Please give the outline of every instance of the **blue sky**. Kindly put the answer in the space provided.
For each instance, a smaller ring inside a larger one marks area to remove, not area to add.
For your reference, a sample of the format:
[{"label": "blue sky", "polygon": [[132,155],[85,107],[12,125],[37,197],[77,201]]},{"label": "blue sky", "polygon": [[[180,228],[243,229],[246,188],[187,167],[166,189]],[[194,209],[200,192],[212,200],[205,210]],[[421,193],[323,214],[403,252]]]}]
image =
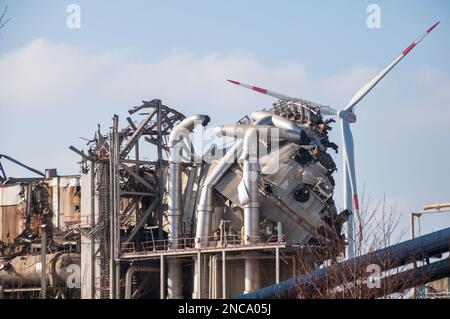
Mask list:
[{"label": "blue sky", "polygon": [[[37,168],[58,167],[61,173],[76,173],[78,157],[66,149],[70,145],[84,146],[79,137],[91,137],[98,123],[108,128],[113,112],[125,117],[127,109],[143,100],[157,97],[186,114],[207,112],[212,118],[212,125],[232,123],[245,114],[269,105],[274,100],[228,85],[223,78],[230,78],[258,85],[339,108],[345,105],[356,90],[434,22],[441,21],[439,27],[390,73],[357,107],[358,122],[352,126],[355,137],[356,159],[359,188],[376,200],[386,195],[390,204],[395,204],[404,215],[401,220],[406,223],[406,212],[419,209],[425,204],[450,201],[450,170],[448,163],[450,152],[450,42],[450,3],[446,1],[356,1],[98,1],[8,1],[0,0],[0,4],[9,4],[8,17],[12,19],[0,33],[0,153],[8,154]],[[81,6],[81,29],[66,28],[66,8],[71,2]],[[366,24],[368,4],[377,3],[381,9],[381,29],[369,29]],[[423,224],[425,232],[450,225],[450,215],[429,218]],[[341,203],[340,171],[335,199]],[[334,132],[332,138],[341,146],[339,133]],[[6,166],[12,175],[23,173],[14,168]],[[335,159],[340,167],[340,153]]]}]

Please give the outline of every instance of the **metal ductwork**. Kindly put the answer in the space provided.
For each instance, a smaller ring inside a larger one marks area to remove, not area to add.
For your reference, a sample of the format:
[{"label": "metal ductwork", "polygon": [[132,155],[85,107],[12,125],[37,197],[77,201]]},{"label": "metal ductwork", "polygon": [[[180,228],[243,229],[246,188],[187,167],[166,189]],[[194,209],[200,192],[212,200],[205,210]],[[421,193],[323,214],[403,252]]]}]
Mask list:
[{"label": "metal ductwork", "polygon": [[[285,140],[296,143],[300,143],[302,139],[303,129],[294,123],[279,116],[264,112],[257,112],[251,115],[256,122],[269,125],[233,125],[221,126],[215,129],[216,134],[239,138],[243,138],[243,150],[242,154],[243,164],[243,175],[240,183],[238,187],[239,200],[243,208],[244,214],[244,244],[249,245],[257,243],[259,236],[259,208],[260,204],[259,197],[259,183],[260,169],[258,155],[259,133],[265,132],[268,144],[274,139],[279,140]],[[245,259],[245,288],[244,293],[249,293],[260,288],[260,262],[252,256]]]},{"label": "metal ductwork", "polygon": [[[450,231],[450,227],[442,230],[435,232],[382,249],[370,253],[329,267],[318,269],[312,272],[301,275],[271,286],[260,289],[252,293],[236,296],[237,299],[257,299],[280,298],[294,298],[299,290],[303,291],[319,287],[326,282],[327,278],[330,274],[334,274],[337,279],[347,273],[349,269],[364,269],[371,264],[376,264],[380,266],[380,270],[383,271],[401,266],[416,260],[438,255],[449,251]],[[349,278],[354,281],[357,278]]]},{"label": "metal ductwork", "polygon": [[[184,140],[194,129],[198,125],[206,126],[211,121],[208,115],[194,115],[186,118],[173,129],[169,137],[168,146],[170,150],[169,169],[168,198],[168,204],[169,240],[169,245],[173,248],[177,248],[181,230],[182,206],[182,178],[180,154],[183,148]],[[180,261],[176,259],[168,260],[168,299],[178,299],[182,298],[182,286],[181,282],[182,274],[181,265]]]},{"label": "metal ductwork", "polygon": [[198,205],[197,206],[197,222],[196,229],[195,248],[205,248],[208,244],[208,239],[210,232],[211,224],[211,216],[214,210],[213,202],[214,188],[223,176],[241,154],[242,150],[243,141],[239,140],[234,144],[218,162],[214,167],[212,171],[205,179],[202,186]]},{"label": "metal ductwork", "polygon": [[293,130],[289,133],[295,135],[295,131],[299,132],[301,129],[292,122],[281,117],[267,112],[255,112],[251,118],[255,118],[254,125],[235,125],[221,126],[215,129],[216,135],[234,137],[240,138],[227,152],[224,157],[220,160],[206,178],[202,186],[201,193],[197,209],[196,248],[202,248],[207,246],[210,229],[211,215],[214,209],[213,202],[213,198],[214,188],[227,171],[241,155],[242,149],[244,143],[242,139],[249,128],[254,128],[256,124],[269,130],[272,126],[262,126],[264,125],[272,125],[275,123],[280,126],[278,127]]},{"label": "metal ductwork", "polygon": [[[259,179],[260,169],[258,161],[258,131],[252,127],[246,133],[244,137],[244,143],[242,156],[244,160],[243,169],[243,176],[238,188],[239,198],[244,210],[244,244],[249,245],[257,242],[259,230]],[[252,292],[256,289],[260,288],[260,264],[257,259],[249,258],[245,258],[245,288],[244,293],[248,293]]]},{"label": "metal ductwork", "polygon": [[[301,130],[294,130],[275,128],[267,128],[256,125],[254,125],[245,132],[242,157],[244,161],[243,166],[243,175],[238,188],[239,199],[244,211],[244,244],[249,245],[257,243],[259,238],[259,225],[260,219],[259,208],[260,206],[259,193],[260,168],[258,155],[259,133],[262,129],[272,138],[276,138],[280,140],[286,140],[298,143],[301,139]],[[245,289],[244,293],[250,293],[260,288],[260,262],[251,256],[245,259]],[[272,141],[268,138],[268,144]]]},{"label": "metal ductwork", "polygon": [[136,273],[145,272],[149,273],[154,272],[159,272],[160,270],[159,268],[142,266],[130,266],[127,271],[126,273],[125,286],[125,299],[132,299],[132,284],[133,275]]},{"label": "metal ductwork", "polygon": [[[42,278],[42,259],[41,255],[30,255],[28,256],[18,256],[8,261],[4,261],[0,266],[0,285],[5,286],[40,286]],[[79,267],[80,263],[80,255],[71,253],[57,253],[53,254],[47,254],[45,260],[46,285],[66,287],[70,275],[75,271],[71,267]]]},{"label": "metal ductwork", "polygon": [[[211,220],[214,209],[213,200],[214,192],[214,188],[227,171],[235,162],[242,152],[243,141],[241,139],[235,143],[217,163],[210,174],[205,179],[202,186],[198,205],[197,206],[197,218],[195,244],[195,248],[203,248],[207,247],[211,228]],[[193,298],[197,298],[201,295],[199,290],[204,289],[198,286],[200,273],[206,273],[199,270],[199,260],[195,257],[194,266],[194,287]],[[203,286],[206,280],[201,280]]]}]

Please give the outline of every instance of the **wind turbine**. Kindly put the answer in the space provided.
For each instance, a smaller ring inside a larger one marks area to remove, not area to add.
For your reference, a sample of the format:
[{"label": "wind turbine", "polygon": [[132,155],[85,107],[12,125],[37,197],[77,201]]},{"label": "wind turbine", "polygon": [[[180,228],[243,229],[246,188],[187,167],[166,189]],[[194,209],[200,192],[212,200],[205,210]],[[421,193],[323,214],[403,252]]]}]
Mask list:
[{"label": "wind turbine", "polygon": [[354,157],[354,147],[353,136],[349,125],[356,122],[356,116],[354,112],[355,107],[385,76],[390,71],[421,41],[440,23],[437,22],[423,33],[422,35],[413,42],[397,57],[391,62],[379,73],[356,92],[345,108],[338,111],[331,107],[308,101],[303,99],[295,98],[279,93],[255,86],[231,80],[226,80],[231,83],[280,99],[294,99],[315,110],[320,110],[321,114],[336,116],[339,118],[341,125],[341,134],[343,142],[343,183],[344,189],[343,194],[344,200],[343,207],[354,213],[349,216],[347,228],[348,247],[347,250],[347,258],[353,258],[355,249],[354,233],[353,229],[354,223],[353,219],[355,214],[359,217],[359,234],[362,239],[362,227],[359,213],[359,203],[356,180],[356,175]]}]

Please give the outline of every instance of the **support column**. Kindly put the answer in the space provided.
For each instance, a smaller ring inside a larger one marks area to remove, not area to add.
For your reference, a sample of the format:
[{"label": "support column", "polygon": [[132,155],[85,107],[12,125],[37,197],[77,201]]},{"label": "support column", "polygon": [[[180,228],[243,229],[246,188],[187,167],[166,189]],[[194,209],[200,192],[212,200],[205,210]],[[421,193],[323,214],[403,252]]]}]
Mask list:
[{"label": "support column", "polygon": [[280,281],[280,260],[279,251],[279,247],[276,247],[276,252],[275,250],[276,256],[276,283],[277,285]]},{"label": "support column", "polygon": [[295,277],[297,275],[296,272],[297,272],[296,269],[296,256],[294,256],[292,263],[293,263],[292,265],[293,275],[291,276]]},{"label": "support column", "polygon": [[182,260],[178,257],[173,258],[168,258],[168,279],[167,281],[168,299],[183,299],[182,288]]},{"label": "support column", "polygon": [[[90,260],[91,264],[89,268],[90,272],[90,298],[95,299],[96,292],[95,281],[95,277],[96,273],[95,271],[96,265],[95,238],[95,234],[92,234],[90,240]],[[95,214],[95,162],[91,160],[90,175],[90,192],[91,196],[90,207],[91,212],[90,213],[90,225],[92,231],[95,226],[96,221]]]},{"label": "support column", "polygon": [[115,137],[114,130],[112,130],[109,135],[109,139],[110,143],[109,148],[109,159],[110,181],[110,203],[109,222],[110,226],[109,233],[110,236],[109,241],[109,295],[110,299],[115,299],[115,273],[114,275],[115,269],[114,261],[115,249],[114,250],[115,242],[115,222],[114,224],[115,218],[114,219],[115,205],[114,194],[115,182],[114,155],[114,141]]},{"label": "support column", "polygon": [[119,118],[116,114],[114,117],[114,150],[113,159],[114,157],[114,203],[114,242],[115,240],[114,249],[114,255],[115,277],[115,299],[120,299],[121,295],[120,278],[121,280],[120,261],[120,197],[119,175],[120,167],[120,153],[119,130],[118,126],[119,122]]},{"label": "support column", "polygon": [[47,235],[46,228],[47,224],[46,226],[45,224],[41,226],[41,299],[46,299],[47,281],[46,260]]},{"label": "support column", "polygon": [[165,276],[164,269],[165,271],[164,262],[164,257],[162,254],[160,257],[160,299],[165,299]]},{"label": "support column", "polygon": [[225,250],[222,250],[222,299],[226,299],[226,255]]},{"label": "support column", "polygon": [[[410,216],[410,239],[414,239],[415,237],[415,226],[414,222],[415,222],[414,218],[414,214],[415,213],[411,212],[409,218]],[[416,287],[413,287],[412,290],[413,299],[417,299],[417,291]],[[412,265],[413,269],[416,269],[417,265],[415,260]]]},{"label": "support column", "polygon": [[198,265],[197,274],[197,282],[198,286],[197,293],[197,299],[201,299],[202,297],[202,266],[201,255],[200,250],[197,254]]}]

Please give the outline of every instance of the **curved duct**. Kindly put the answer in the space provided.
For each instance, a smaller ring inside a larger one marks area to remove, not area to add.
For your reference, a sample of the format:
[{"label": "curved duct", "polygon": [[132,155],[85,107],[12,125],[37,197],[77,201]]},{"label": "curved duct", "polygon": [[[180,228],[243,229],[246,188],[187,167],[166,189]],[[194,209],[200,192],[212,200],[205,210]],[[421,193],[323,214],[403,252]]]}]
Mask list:
[{"label": "curved duct", "polygon": [[[41,284],[42,267],[41,262],[41,255],[31,255],[26,257],[20,256],[16,257],[2,264],[0,272],[0,285],[7,286],[40,286]],[[71,267],[73,265],[77,265],[79,268],[81,258],[79,254],[65,253],[57,253],[53,254],[47,254],[46,259],[46,277],[48,285],[59,287],[66,287],[68,280],[72,274],[73,277],[74,273]]]},{"label": "curved duct", "polygon": [[[238,188],[239,200],[241,202],[244,212],[244,244],[249,245],[257,243],[259,238],[259,209],[260,205],[259,200],[259,186],[260,168],[258,158],[259,130],[264,130],[270,137],[267,142],[270,143],[274,137],[278,140],[285,140],[296,143],[300,143],[303,131],[299,128],[295,130],[279,128],[266,128],[254,124],[253,128],[249,128],[245,134],[242,158],[244,159],[243,170],[243,175]],[[251,256],[245,259],[245,289],[244,293],[250,293],[260,288],[260,262]],[[296,128],[286,123],[275,121],[278,125],[282,126]]]},{"label": "curved duct", "polygon": [[[265,112],[256,112],[252,114],[252,118],[258,123],[269,124],[267,125],[229,125],[217,127],[214,132],[220,136],[230,136],[238,138],[243,138],[243,148],[242,157],[244,161],[243,166],[243,175],[240,183],[238,187],[239,200],[242,205],[244,213],[244,245],[257,244],[259,236],[259,183],[260,169],[258,159],[258,150],[259,132],[265,132],[268,144],[274,140],[284,140],[300,144],[305,133],[301,127],[290,121],[282,117]],[[245,259],[245,289],[244,293],[250,293],[260,288],[260,263],[253,255]]]},{"label": "curved duct", "polygon": [[171,132],[169,137],[168,146],[170,150],[169,169],[168,198],[168,210],[169,232],[169,243],[176,248],[181,229],[181,217],[182,213],[181,206],[182,191],[181,180],[181,167],[180,154],[183,145],[183,141],[197,125],[206,126],[210,120],[209,116],[205,115],[194,115],[185,119],[176,126]]},{"label": "curved duct", "polygon": [[255,112],[251,114],[251,118],[255,123],[255,124],[259,123],[260,124],[264,123],[266,125],[272,125],[278,128],[291,130],[296,131],[304,130],[307,127],[305,127],[278,115],[273,114],[268,112],[260,111],[259,112]]},{"label": "curved duct", "polygon": [[[180,154],[182,149],[184,140],[198,124],[205,126],[211,121],[208,115],[193,115],[186,118],[173,129],[169,137],[168,146],[170,150],[169,169],[168,196],[168,204],[169,240],[169,244],[171,248],[177,248],[181,231],[182,203],[182,182]],[[168,260],[168,298],[173,299],[177,299],[182,298],[182,288],[181,283],[182,271],[180,262],[176,259]]]},{"label": "curved duct", "polygon": [[[249,130],[257,127],[268,130],[269,134],[274,135],[270,133],[274,125],[279,139],[285,139],[292,142],[299,143],[304,133],[302,127],[282,117],[266,112],[255,112],[251,116],[254,121],[253,125],[237,125],[221,126],[215,129],[215,133],[219,136],[227,136],[240,138],[228,151],[222,159],[217,164],[212,171],[206,178],[202,186],[201,193],[197,210],[197,221],[195,245],[196,248],[204,248],[208,246],[208,238],[210,233],[211,223],[211,217],[214,209],[213,200],[214,188],[227,171],[235,162],[242,152],[243,146],[246,143],[247,155],[251,148],[250,139],[254,137],[254,133],[249,133],[247,144],[242,138]],[[244,161],[243,182],[239,192],[240,201],[246,202],[244,209],[244,229],[248,244],[250,239],[258,237],[259,221],[259,202],[257,198],[258,194],[258,179],[259,173],[251,173],[251,164]],[[252,291],[259,288],[259,263],[256,259],[248,258],[246,261],[245,271],[246,275],[246,291]],[[194,298],[199,297],[198,276],[198,262],[196,259],[194,274]],[[251,195],[248,195],[248,189],[251,189]]]},{"label": "curved duct", "polygon": [[136,266],[132,266],[130,267],[129,267],[126,273],[125,288],[125,299],[132,299],[132,279],[134,274],[138,272],[160,272],[159,268],[152,267]]},{"label": "curved duct", "polygon": [[[243,142],[242,138],[235,143],[217,163],[212,170],[207,176],[204,181],[201,188],[199,202],[197,206],[197,218],[195,244],[195,248],[204,248],[208,246],[209,236],[210,234],[212,214],[214,210],[213,200],[214,192],[214,188],[229,169],[236,161],[240,156],[242,152]],[[200,272],[198,259],[196,258],[194,262],[194,287],[193,298],[197,298],[201,295],[200,291],[206,289],[206,287],[199,287],[199,282],[198,277]],[[268,122],[265,118],[257,121],[257,124],[265,124]],[[219,129],[215,129],[216,135],[223,136]],[[231,134],[227,135],[231,137],[235,135]],[[205,280],[201,280],[203,286]]]},{"label": "curved duct", "polygon": [[[242,137],[246,130],[234,129],[240,125],[232,125],[228,126],[221,126],[215,129],[216,135],[221,136],[226,135],[230,137],[241,137],[226,153],[218,162],[205,179],[202,185],[199,201],[197,208],[197,220],[195,244],[195,248],[202,248],[207,247],[211,224],[211,216],[214,210],[213,199],[214,188],[229,169],[241,155],[243,143]],[[292,123],[292,122],[281,117],[265,112],[256,112],[251,115],[259,113],[259,115],[254,124],[257,125],[271,125],[273,122],[273,116],[277,117],[277,123],[285,128],[288,128],[288,123]],[[252,127],[255,125],[244,125],[244,127]],[[297,126],[295,129],[298,130]]]},{"label": "curved duct", "polygon": [[227,171],[235,162],[242,152],[242,147],[243,141],[239,140],[234,144],[218,162],[210,174],[205,179],[202,186],[198,205],[197,206],[197,222],[196,229],[195,248],[205,248],[208,244],[208,237],[210,232],[211,222],[211,216],[214,210],[213,199],[214,188]]}]

